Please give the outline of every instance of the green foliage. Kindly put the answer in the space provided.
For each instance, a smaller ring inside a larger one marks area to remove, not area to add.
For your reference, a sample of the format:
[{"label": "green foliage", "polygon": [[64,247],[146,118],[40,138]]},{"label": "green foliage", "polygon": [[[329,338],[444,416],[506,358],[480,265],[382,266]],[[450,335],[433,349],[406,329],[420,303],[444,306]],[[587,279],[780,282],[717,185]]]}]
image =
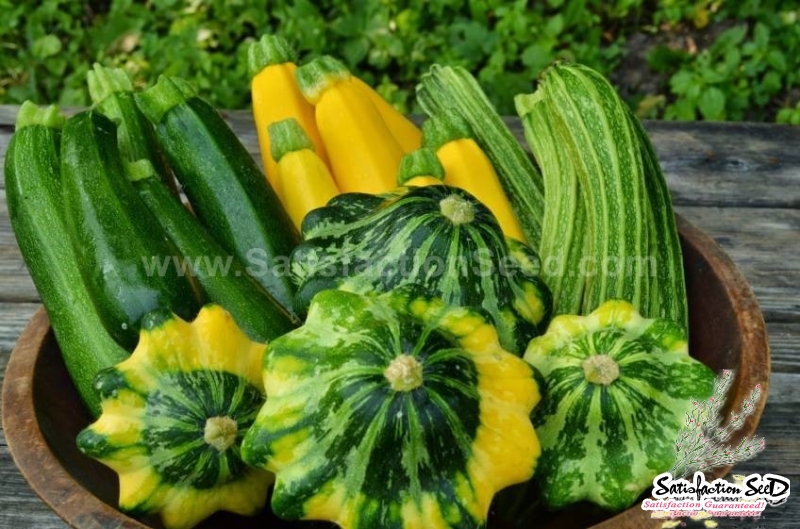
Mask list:
[{"label": "green foliage", "polygon": [[[800,10],[790,11],[781,8],[785,3],[768,1],[750,0],[727,8],[722,7],[715,13],[704,15],[703,20],[727,29],[719,33],[711,45],[695,54],[670,51],[664,46],[656,48],[649,56],[650,65],[655,71],[670,72],[669,87],[673,99],[665,108],[663,117],[669,119],[693,120],[699,118],[707,120],[755,120],[776,119],[783,122],[793,122],[795,110],[788,107],[777,110],[799,81],[800,27],[797,23]],[[697,16],[696,12],[675,12],[666,8],[662,14],[669,12],[673,23]]]},{"label": "green foliage", "polygon": [[765,119],[791,123],[800,120],[797,89],[800,61],[800,9],[790,10],[780,0],[749,0],[723,3],[717,0],[667,0],[660,2],[637,0],[512,0],[403,0],[361,0],[353,3],[340,0],[113,0],[17,2],[0,0],[0,103],[19,103],[26,99],[70,105],[88,104],[85,75],[94,61],[128,70],[138,86],[151,85],[160,73],[185,77],[215,106],[240,109],[250,105],[245,56],[247,47],[264,32],[275,32],[289,39],[298,49],[302,61],[326,53],[333,54],[404,112],[420,112],[414,101],[414,85],[433,62],[464,66],[475,74],[501,113],[513,114],[513,95],[531,91],[541,70],[555,58],[578,61],[625,83],[617,70],[626,54],[637,52],[625,46],[630,36],[643,32],[654,37],[687,34],[715,37],[695,51],[669,43],[653,47],[648,55],[651,77],[664,80],[653,93],[638,93],[634,86],[628,102],[640,105],[640,115],[673,119]]}]

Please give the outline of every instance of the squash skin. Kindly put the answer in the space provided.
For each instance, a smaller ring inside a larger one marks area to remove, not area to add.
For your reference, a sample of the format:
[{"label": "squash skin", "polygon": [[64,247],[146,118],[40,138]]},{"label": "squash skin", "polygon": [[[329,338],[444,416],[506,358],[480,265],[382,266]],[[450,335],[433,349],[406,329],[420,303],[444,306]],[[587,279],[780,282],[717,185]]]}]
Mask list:
[{"label": "squash skin", "polygon": [[128,351],[119,346],[106,330],[103,319],[92,300],[90,290],[84,281],[79,258],[71,243],[64,213],[60,172],[59,146],[64,119],[55,105],[41,109],[27,100],[20,108],[16,121],[16,131],[9,142],[4,161],[5,192],[10,222],[23,258],[46,310],[68,372],[82,400],[92,417],[96,417],[100,410],[99,400],[93,388],[93,381],[96,374],[128,357]]},{"label": "squash skin", "polygon": [[255,515],[264,505],[273,476],[266,471],[245,467],[239,453],[239,444],[265,399],[261,382],[260,366],[265,344],[252,341],[241,331],[227,312],[218,305],[206,305],[191,324],[161,309],[150,313],[143,320],[140,342],[130,358],[99,374],[95,385],[101,399],[102,415],[77,436],[77,446],[83,453],[98,460],[119,474],[119,507],[134,516],[159,513],[166,529],[184,529],[192,527],[218,510],[226,510],[244,515]]},{"label": "squash skin", "polygon": [[[314,299],[304,326],[273,341],[265,353],[263,370],[267,401],[241,447],[246,463],[275,472],[276,484],[272,498],[272,510],[283,519],[331,520],[344,529],[380,528],[391,529],[419,528],[434,529],[483,527],[493,494],[504,487],[530,479],[540,450],[529,416],[540,397],[530,366],[500,347],[495,329],[481,312],[448,306],[411,286],[374,297],[336,290],[322,291]],[[400,359],[421,365],[419,385],[394,390],[390,372]]]},{"label": "squash skin", "polygon": [[[538,278],[539,262],[535,253],[523,244],[505,237],[492,213],[473,196],[461,189],[445,185],[414,188],[397,188],[390,194],[379,197],[346,194],[338,196],[325,207],[310,212],[302,224],[304,240],[291,254],[291,272],[298,286],[295,298],[295,311],[303,313],[314,295],[323,289],[338,288],[363,294],[384,292],[408,284],[420,284],[450,305],[474,307],[487,311],[498,329],[501,345],[520,356],[528,341],[539,334],[546,323],[551,309],[551,296],[545,284]],[[443,208],[444,201],[452,201],[468,210],[469,218],[453,220]]]},{"label": "squash skin", "polygon": [[671,468],[675,459],[674,442],[694,399],[704,399],[712,394],[715,375],[710,368],[689,356],[685,332],[681,326],[668,320],[643,318],[628,301],[609,300],[587,316],[560,315],[554,318],[545,334],[531,341],[523,358],[543,375],[542,403],[531,416],[542,444],[542,455],[536,477],[546,506],[557,509],[582,500],[588,500],[606,509],[617,511],[630,507],[652,484],[653,478]]}]

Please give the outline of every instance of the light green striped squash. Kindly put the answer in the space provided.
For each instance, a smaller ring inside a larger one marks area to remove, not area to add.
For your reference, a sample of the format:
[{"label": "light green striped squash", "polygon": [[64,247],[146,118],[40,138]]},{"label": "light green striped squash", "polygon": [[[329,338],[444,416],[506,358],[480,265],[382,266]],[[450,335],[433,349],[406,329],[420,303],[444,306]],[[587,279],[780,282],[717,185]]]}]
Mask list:
[{"label": "light green striped squash", "polygon": [[291,254],[291,271],[298,285],[295,301],[296,310],[304,313],[313,295],[322,290],[334,288],[365,294],[381,293],[406,284],[420,285],[450,305],[480,308],[491,316],[505,348],[521,356],[528,341],[544,328],[551,309],[551,296],[543,281],[538,277],[539,259],[533,251],[521,243],[505,238],[495,218],[488,209],[468,192],[449,185],[403,188],[384,197],[348,193],[336,197],[325,207],[309,212],[302,225],[304,241]]},{"label": "light green striped squash", "polygon": [[531,479],[540,448],[529,415],[540,398],[531,366],[501,347],[494,327],[481,312],[461,307],[450,307],[410,286],[377,296],[366,296],[339,290],[325,290],[314,296],[305,325],[271,342],[264,357],[263,370],[267,400],[241,446],[246,463],[274,472],[276,479],[270,506],[281,519],[331,520],[344,529],[471,529],[484,527],[492,498],[499,489]]},{"label": "light green striped squash", "polygon": [[193,526],[218,510],[224,510],[244,515],[254,515],[263,508],[273,476],[264,470],[247,467],[241,459],[239,447],[246,431],[254,420],[265,399],[261,377],[261,362],[265,346],[248,338],[225,310],[216,305],[206,305],[191,324],[170,313],[160,311],[148,314],[143,321],[139,344],[129,358],[98,375],[96,386],[101,399],[102,413],[98,420],[78,434],[77,445],[83,453],[100,461],[119,474],[119,508],[134,516],[159,513],[166,529],[185,529]]},{"label": "light green striped squash", "polygon": [[704,399],[712,394],[715,375],[711,369],[688,355],[685,330],[669,320],[643,318],[630,303],[611,299],[586,316],[565,315],[554,317],[545,334],[531,341],[524,358],[543,375],[542,402],[532,416],[543,449],[536,475],[545,503],[552,508],[560,508],[585,499],[607,509],[617,511],[629,507],[650,487],[655,476],[670,469],[675,461],[674,444],[693,399]]}]

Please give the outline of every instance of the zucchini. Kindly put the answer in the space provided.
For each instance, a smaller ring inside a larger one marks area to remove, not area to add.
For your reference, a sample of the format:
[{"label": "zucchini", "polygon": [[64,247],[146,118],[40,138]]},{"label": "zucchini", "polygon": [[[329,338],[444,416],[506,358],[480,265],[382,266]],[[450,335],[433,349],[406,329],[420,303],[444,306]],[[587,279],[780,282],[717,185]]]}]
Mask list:
[{"label": "zucchini", "polygon": [[137,95],[137,102],[145,115],[155,126],[157,138],[177,178],[181,183],[193,210],[212,235],[226,249],[248,265],[257,280],[285,307],[291,308],[294,291],[288,271],[288,256],[299,241],[299,234],[276,194],[251,156],[215,109],[197,96],[185,81],[161,76],[156,85]]},{"label": "zucchini", "polygon": [[[267,342],[295,328],[299,323],[249,274],[240,260],[225,250],[208,232],[155,175],[153,166],[145,159],[128,166],[129,174],[135,188],[146,205],[157,218],[172,242],[183,256],[181,266],[188,266],[211,302],[219,304],[231,314],[236,322],[254,341]],[[174,262],[167,265],[178,265]]]},{"label": "zucchini", "polygon": [[688,328],[688,313],[682,254],[669,192],[654,149],[641,124],[605,77],[585,66],[560,61],[544,71],[536,93],[517,95],[515,102],[529,143],[543,173],[547,197],[542,238],[539,249],[543,264],[543,275],[555,298],[554,314],[590,313],[607,299],[623,299],[630,302],[647,318],[667,319]]},{"label": "zucchini", "polygon": [[186,319],[192,319],[199,309],[199,292],[191,277],[171,267],[161,271],[152,269],[149,264],[153,258],[167,258],[177,253],[157,221],[146,207],[126,178],[123,162],[117,146],[116,125],[97,111],[84,111],[70,118],[64,126],[61,147],[61,170],[66,224],[72,244],[80,260],[82,273],[98,311],[108,330],[122,346],[132,350],[139,338],[139,321],[144,314],[157,308],[166,308]]},{"label": "zucchini", "polygon": [[97,111],[114,121],[117,126],[118,147],[125,161],[132,162],[142,159],[149,160],[165,183],[177,195],[177,186],[164,156],[159,149],[152,125],[141,112],[135,101],[133,84],[125,71],[118,68],[106,68],[96,63],[87,74],[87,83],[91,99]]},{"label": "zucchini", "polygon": [[541,238],[538,250],[542,264],[541,276],[550,289],[553,297],[553,315],[566,314],[577,314],[581,310],[586,279],[581,269],[581,261],[585,247],[587,214],[580,187],[575,162],[563,147],[565,141],[561,136],[554,116],[546,110],[540,93],[518,95],[515,99],[516,108],[522,122],[526,139],[532,149],[543,178],[545,193],[548,199],[545,205]]},{"label": "zucchini", "polygon": [[538,246],[541,237],[544,206],[544,196],[542,178],[530,157],[499,116],[474,77],[462,67],[441,66],[434,64],[428,73],[424,75],[416,88],[417,100],[428,116],[444,118],[454,115],[466,120],[472,129],[474,138],[491,161],[495,168],[513,209],[521,225],[528,243],[534,247]]},{"label": "zucchini", "polygon": [[26,102],[21,106],[16,123],[17,129],[9,144],[4,163],[5,188],[11,224],[25,262],[46,310],[68,372],[89,412],[95,417],[99,414],[99,399],[93,387],[94,379],[97,373],[126,359],[129,354],[108,335],[91,299],[79,267],[79,259],[71,245],[63,215],[59,162],[60,131],[64,118],[55,106],[40,110],[32,102]]},{"label": "zucchini", "polygon": [[665,295],[653,295],[649,306],[646,310],[650,318],[660,318],[672,320],[684,326],[688,331],[688,305],[681,247],[671,197],[654,148],[646,132],[637,117],[628,109],[628,118],[639,140],[644,173],[645,187],[649,202],[649,235],[650,255],[655,259],[655,267],[651,277],[651,288],[654,292],[664,290]]},{"label": "zucchini", "polygon": [[[629,125],[626,107],[608,81],[595,71],[580,65],[556,63],[543,72],[537,92],[546,112],[554,122],[560,145],[575,163],[580,191],[587,215],[586,232],[586,246],[581,264],[585,285],[581,313],[588,314],[609,299],[624,299],[649,316],[650,301],[650,263],[647,222],[649,205],[646,197],[638,137]],[[662,295],[674,295],[664,291]]]}]

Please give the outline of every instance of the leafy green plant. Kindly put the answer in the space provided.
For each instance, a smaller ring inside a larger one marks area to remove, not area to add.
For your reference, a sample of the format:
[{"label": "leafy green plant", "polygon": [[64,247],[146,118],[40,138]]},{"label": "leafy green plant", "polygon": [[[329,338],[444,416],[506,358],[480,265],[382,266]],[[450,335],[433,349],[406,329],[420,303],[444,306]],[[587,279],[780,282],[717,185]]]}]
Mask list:
[{"label": "leafy green plant", "polygon": [[[798,81],[798,53],[800,49],[800,28],[796,22],[800,11],[782,11],[775,2],[750,0],[730,12],[722,9],[710,16],[716,27],[728,27],[716,37],[711,45],[692,54],[684,50],[670,50],[665,46],[656,47],[649,55],[650,66],[656,71],[669,72],[669,93],[671,100],[664,108],[663,117],[667,119],[695,120],[699,118],[707,120],[761,120],[772,119],[781,100]],[[668,20],[676,15],[667,5],[661,15]],[[790,110],[780,113],[782,121],[791,122]]]},{"label": "leafy green plant", "polygon": [[[0,103],[19,103],[25,100],[74,106],[89,104],[84,77],[93,62],[124,68],[140,87],[153,84],[160,73],[187,78],[215,107],[244,108],[250,104],[245,52],[250,43],[266,32],[279,33],[297,47],[302,61],[327,53],[335,55],[403,112],[419,112],[413,90],[421,75],[434,63],[463,66],[476,76],[501,114],[514,114],[513,95],[531,91],[541,70],[556,58],[580,62],[616,80],[631,105],[639,103],[642,116],[672,119],[776,120],[792,124],[800,91],[796,90],[800,68],[800,9],[790,9],[778,0],[746,0],[737,3],[714,0],[667,0],[660,2],[637,0],[548,0],[544,3],[522,0],[406,0],[402,1],[284,0],[110,0],[18,2],[0,0]],[[639,52],[629,41],[633,34],[648,35],[650,77],[664,80],[654,88],[626,88],[626,72],[620,69],[624,58]],[[695,37],[697,47],[676,45],[683,37]]]}]

